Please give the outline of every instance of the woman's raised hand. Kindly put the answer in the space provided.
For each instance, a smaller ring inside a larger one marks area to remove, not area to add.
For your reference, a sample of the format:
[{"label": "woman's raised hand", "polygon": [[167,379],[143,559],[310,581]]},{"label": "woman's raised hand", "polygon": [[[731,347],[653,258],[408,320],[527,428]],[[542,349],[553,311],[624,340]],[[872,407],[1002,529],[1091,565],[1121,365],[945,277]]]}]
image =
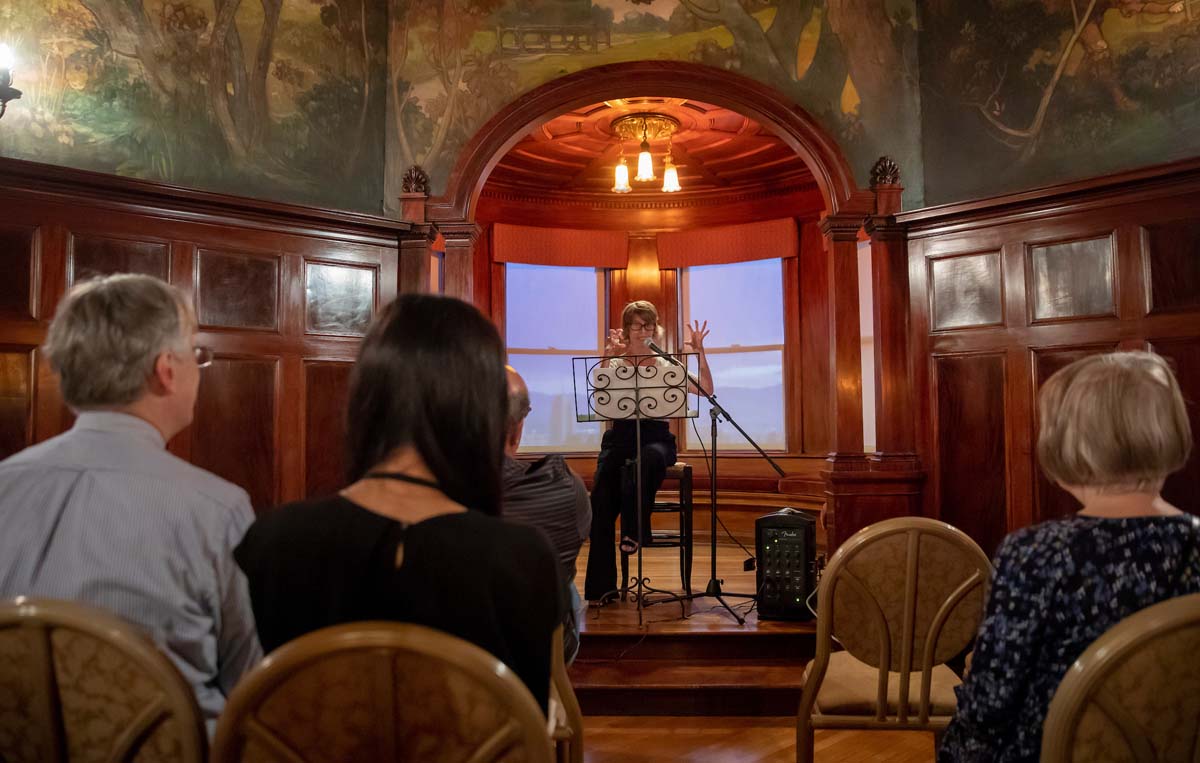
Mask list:
[{"label": "woman's raised hand", "polygon": [[707,327],[707,321],[702,322],[695,320],[690,325],[685,323],[685,328],[684,351],[702,353],[704,349],[703,344],[704,340],[710,332]]},{"label": "woman's raised hand", "polygon": [[610,329],[604,352],[606,357],[616,357],[626,354],[628,348],[628,344],[625,338],[623,329]]}]

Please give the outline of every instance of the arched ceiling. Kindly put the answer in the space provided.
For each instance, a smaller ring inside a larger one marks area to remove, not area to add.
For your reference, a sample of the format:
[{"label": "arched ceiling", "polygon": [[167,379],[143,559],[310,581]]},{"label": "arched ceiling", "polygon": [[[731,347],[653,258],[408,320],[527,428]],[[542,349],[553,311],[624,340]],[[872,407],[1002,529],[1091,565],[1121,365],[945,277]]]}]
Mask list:
[{"label": "arched ceiling", "polygon": [[[742,195],[750,191],[785,194],[816,187],[810,172],[797,153],[755,121],[729,109],[689,99],[644,97],[605,101],[570,111],[546,122],[516,144],[493,169],[483,190],[484,195],[585,200],[620,199],[624,206],[659,205],[667,198],[685,203],[687,198]],[[619,142],[610,125],[622,115],[648,111],[673,117],[681,124],[669,144],[683,190],[672,195],[661,192],[663,160],[668,149],[668,139],[650,141],[657,182],[633,183],[633,193],[613,194],[614,168],[623,152],[632,170],[636,167],[638,141]]]}]

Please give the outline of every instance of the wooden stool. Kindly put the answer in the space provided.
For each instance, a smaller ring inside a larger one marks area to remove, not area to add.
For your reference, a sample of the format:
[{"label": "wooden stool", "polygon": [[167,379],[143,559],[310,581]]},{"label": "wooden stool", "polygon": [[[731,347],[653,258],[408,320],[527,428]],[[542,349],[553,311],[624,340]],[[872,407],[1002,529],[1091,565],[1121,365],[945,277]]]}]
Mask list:
[{"label": "wooden stool", "polygon": [[[656,501],[649,508],[651,529],[650,538],[642,543],[643,548],[679,548],[681,577],[685,593],[691,595],[691,576],[693,552],[692,516],[693,510],[692,479],[692,467],[684,462],[678,462],[666,469],[664,483],[669,480],[678,480],[678,500],[674,502]],[[671,530],[655,531],[652,526],[654,514],[678,513],[678,531]],[[629,589],[629,554],[621,551],[621,592],[623,601]]]}]

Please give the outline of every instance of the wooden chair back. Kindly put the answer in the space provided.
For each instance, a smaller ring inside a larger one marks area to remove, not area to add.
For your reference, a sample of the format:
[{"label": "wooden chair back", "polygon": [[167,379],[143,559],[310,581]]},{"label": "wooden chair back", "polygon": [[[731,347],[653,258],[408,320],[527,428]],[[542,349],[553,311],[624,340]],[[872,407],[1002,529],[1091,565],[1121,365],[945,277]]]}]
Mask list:
[{"label": "wooden chair back", "polygon": [[213,763],[252,761],[323,762],[344,761],[437,761],[471,763],[550,763],[552,756],[546,718],[527,688],[511,670],[480,647],[440,631],[418,625],[389,622],[361,622],[329,627],[303,636],[273,651],[234,691],[219,722],[213,744]]},{"label": "wooden chair back", "polygon": [[552,649],[551,684],[553,738],[555,742],[557,763],[583,763],[584,726],[581,709],[568,675],[565,660],[563,641],[563,632],[564,626],[560,625],[555,631]]},{"label": "wooden chair back", "polygon": [[21,597],[0,604],[0,729],[0,761],[7,763],[108,763],[112,762],[165,763],[202,763],[206,758],[207,733],[192,689],[168,657],[138,628],[101,609],[73,602]]},{"label": "wooden chair back", "polygon": [[1052,699],[1043,728],[1042,762],[1049,763],[1088,762],[1089,763],[1195,761],[1200,758],[1200,593],[1163,601],[1129,616],[1105,632],[1071,666]]},{"label": "wooden chair back", "polygon": [[[933,669],[961,653],[973,639],[980,625],[991,566],[988,557],[965,533],[945,523],[923,517],[904,517],[881,521],[858,532],[839,548],[827,566],[818,587],[817,650],[802,701],[811,704],[824,676],[834,639],[857,660],[875,669],[876,687],[873,720],[881,722],[889,719],[899,726],[925,727],[930,717],[930,688]],[[889,713],[889,680],[898,682],[895,714]],[[919,685],[911,685],[915,674]]]}]

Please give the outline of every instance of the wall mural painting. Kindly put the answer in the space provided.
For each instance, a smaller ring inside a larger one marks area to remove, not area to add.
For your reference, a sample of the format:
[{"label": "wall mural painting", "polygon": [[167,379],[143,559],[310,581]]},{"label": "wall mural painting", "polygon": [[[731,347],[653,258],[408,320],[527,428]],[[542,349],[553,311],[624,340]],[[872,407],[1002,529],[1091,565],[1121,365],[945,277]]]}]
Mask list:
[{"label": "wall mural painting", "polygon": [[304,204],[377,213],[382,211],[383,124],[386,100],[386,9],[380,0],[9,0],[0,6],[0,40],[16,49],[16,85],[24,91],[0,124],[0,154],[210,190]]},{"label": "wall mural painting", "polygon": [[[524,93],[552,79],[597,65],[645,59],[685,60],[739,72],[785,92],[832,134],[854,167],[860,184],[866,187],[871,166],[882,153],[895,157],[904,171],[906,207],[920,206],[923,197],[921,185],[915,0],[388,0],[390,8],[386,199],[396,199],[405,169],[417,163],[429,171],[433,195],[442,193],[461,147],[488,118]],[[670,93],[627,93],[652,96]]]},{"label": "wall mural painting", "polygon": [[1200,150],[1200,4],[1195,0],[928,0],[922,4],[921,67],[926,202],[936,203],[983,196],[1193,156]]}]

